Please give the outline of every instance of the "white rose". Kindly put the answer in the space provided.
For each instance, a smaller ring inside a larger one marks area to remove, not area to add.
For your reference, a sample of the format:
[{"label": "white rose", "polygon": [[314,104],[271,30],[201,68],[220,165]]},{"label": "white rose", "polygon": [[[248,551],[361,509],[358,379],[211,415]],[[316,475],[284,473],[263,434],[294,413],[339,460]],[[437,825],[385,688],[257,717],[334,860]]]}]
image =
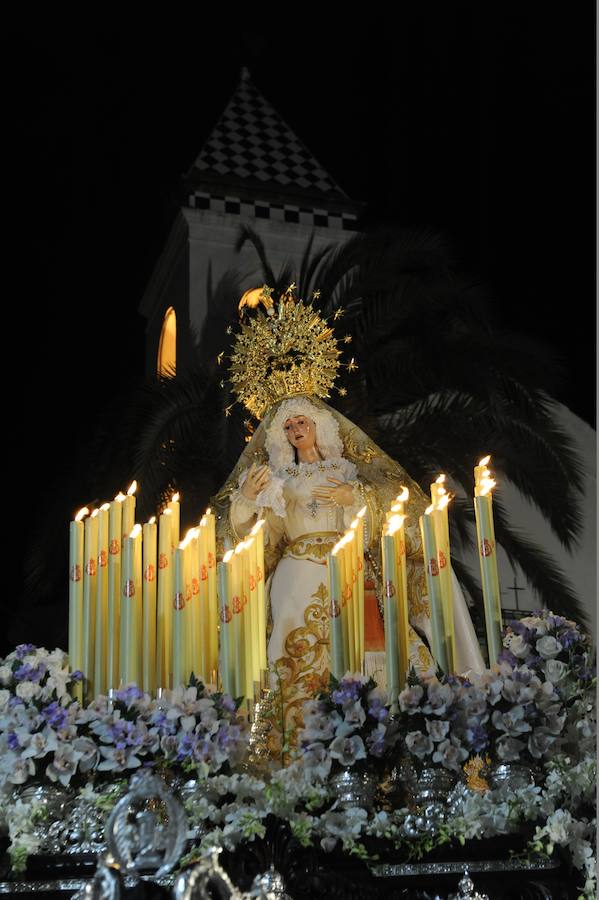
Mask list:
[{"label": "white rose", "polygon": [[555,659],[549,659],[545,662],[544,669],[544,673],[547,680],[555,684],[562,680],[568,672],[568,665],[562,661]]},{"label": "white rose", "polygon": [[516,657],[522,659],[530,654],[530,646],[524,639],[522,635],[513,635],[508,643],[508,650]]},{"label": "white rose", "polygon": [[554,637],[549,635],[546,635],[536,641],[536,649],[541,658],[546,659],[552,659],[558,656],[562,649],[561,643]]},{"label": "white rose", "polygon": [[8,666],[4,665],[0,667],[0,683],[7,684],[11,681],[12,677],[12,669]]},{"label": "white rose", "polygon": [[40,694],[40,689],[39,685],[26,681],[25,681],[18,684],[16,688],[16,693],[18,697],[25,701],[28,701],[36,697]]}]

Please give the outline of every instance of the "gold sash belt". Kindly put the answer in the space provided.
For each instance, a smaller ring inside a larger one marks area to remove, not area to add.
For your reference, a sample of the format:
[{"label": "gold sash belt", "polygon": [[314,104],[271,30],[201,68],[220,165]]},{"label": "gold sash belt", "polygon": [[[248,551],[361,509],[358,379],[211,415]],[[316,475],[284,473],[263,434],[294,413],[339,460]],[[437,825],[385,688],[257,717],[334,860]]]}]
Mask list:
[{"label": "gold sash belt", "polygon": [[339,539],[340,536],[338,532],[329,531],[325,532],[317,532],[301,535],[285,546],[283,552],[283,556],[291,556],[297,558],[307,558],[315,562],[326,564],[326,557],[331,551]]}]

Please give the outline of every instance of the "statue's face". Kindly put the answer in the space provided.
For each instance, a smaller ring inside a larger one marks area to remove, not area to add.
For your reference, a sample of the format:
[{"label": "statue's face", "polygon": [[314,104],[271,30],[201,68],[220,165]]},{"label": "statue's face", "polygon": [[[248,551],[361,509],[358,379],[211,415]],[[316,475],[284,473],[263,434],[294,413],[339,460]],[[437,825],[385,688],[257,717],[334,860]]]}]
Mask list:
[{"label": "statue's face", "polygon": [[305,450],[310,449],[315,446],[316,440],[316,429],[314,421],[307,416],[298,415],[287,419],[284,424],[284,429],[288,440],[291,445],[298,449]]}]

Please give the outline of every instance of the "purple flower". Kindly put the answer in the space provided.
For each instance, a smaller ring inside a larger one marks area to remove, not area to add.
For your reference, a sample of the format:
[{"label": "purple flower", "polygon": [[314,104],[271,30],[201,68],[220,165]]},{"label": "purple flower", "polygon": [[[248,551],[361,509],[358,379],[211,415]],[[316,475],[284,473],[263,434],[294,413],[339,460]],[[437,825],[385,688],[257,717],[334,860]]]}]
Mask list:
[{"label": "purple flower", "polygon": [[385,705],[380,697],[373,697],[368,708],[368,714],[378,722],[383,722],[388,718],[389,712]]},{"label": "purple flower", "polygon": [[40,711],[46,722],[54,729],[59,730],[65,726],[68,716],[68,711],[57,702],[59,701],[54,701]]},{"label": "purple flower", "polygon": [[229,694],[222,694],[220,700],[220,704],[223,710],[232,714],[236,713],[236,704]]},{"label": "purple flower", "polygon": [[[47,670],[47,666],[42,660],[37,666],[33,667],[28,664],[24,664],[17,669],[14,674],[17,681],[24,681],[39,682]],[[24,647],[28,645],[20,645]]]},{"label": "purple flower", "polygon": [[34,645],[30,643],[26,643],[17,646],[15,650],[15,655],[18,660],[22,660],[26,656],[33,652],[36,649]]},{"label": "purple flower", "polygon": [[17,736],[14,732],[10,732],[7,737],[7,742],[8,748],[12,751],[16,751],[20,746]]},{"label": "purple flower", "polygon": [[84,677],[83,672],[80,670],[76,670],[71,673],[71,680],[75,682],[79,682],[83,681]]},{"label": "purple flower", "polygon": [[136,684],[132,684],[118,690],[115,695],[117,700],[123,703],[129,708],[136,700],[143,698],[143,692]]},{"label": "purple flower", "polygon": [[331,693],[332,702],[342,706],[347,703],[353,703],[358,700],[362,685],[357,681],[349,679],[340,681],[337,689]]},{"label": "purple flower", "polygon": [[471,750],[478,753],[487,747],[489,742],[487,731],[479,724],[476,725],[465,730],[465,738]]},{"label": "purple flower", "polygon": [[13,709],[19,705],[24,705],[24,704],[21,698],[14,696],[9,699],[8,704],[8,708]]}]

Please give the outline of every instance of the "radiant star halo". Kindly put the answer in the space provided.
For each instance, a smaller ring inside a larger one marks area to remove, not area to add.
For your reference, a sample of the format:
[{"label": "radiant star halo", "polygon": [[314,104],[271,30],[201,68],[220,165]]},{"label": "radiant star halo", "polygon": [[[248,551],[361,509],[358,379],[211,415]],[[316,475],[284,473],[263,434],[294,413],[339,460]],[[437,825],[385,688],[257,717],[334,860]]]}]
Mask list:
[{"label": "radiant star halo", "polygon": [[[240,304],[241,320],[230,357],[229,378],[232,390],[238,399],[257,419],[261,419],[268,408],[276,401],[299,394],[308,394],[328,399],[342,363],[339,358],[341,354],[332,328],[313,306],[313,302],[306,304],[295,296],[295,283],[274,303],[271,298],[272,289],[264,285],[260,294],[265,300],[260,300],[257,289],[243,296],[251,301]],[[351,371],[357,368],[352,358]],[[317,291],[312,299],[319,298]]]}]

